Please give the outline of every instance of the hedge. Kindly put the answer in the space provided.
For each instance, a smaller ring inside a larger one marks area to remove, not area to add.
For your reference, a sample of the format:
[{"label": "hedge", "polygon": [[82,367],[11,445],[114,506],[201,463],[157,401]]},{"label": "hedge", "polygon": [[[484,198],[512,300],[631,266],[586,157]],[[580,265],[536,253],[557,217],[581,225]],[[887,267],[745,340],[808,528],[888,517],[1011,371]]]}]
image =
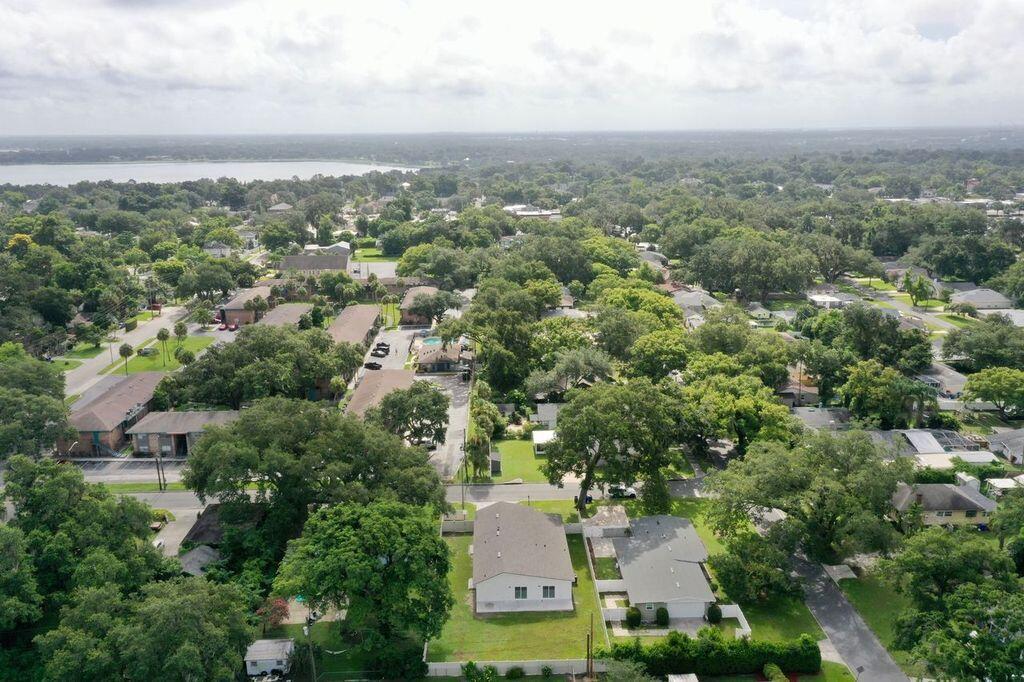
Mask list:
[{"label": "hedge", "polygon": [[642,664],[649,675],[663,678],[670,674],[683,674],[690,673],[713,676],[762,673],[766,664],[773,663],[788,672],[810,674],[819,673],[821,666],[821,655],[817,643],[811,636],[805,634],[794,640],[783,642],[771,642],[748,639],[726,639],[718,629],[702,628],[696,638],[673,631],[662,641],[649,645],[643,645],[638,637],[631,642],[614,644],[611,649],[599,652],[598,657],[632,661]]}]

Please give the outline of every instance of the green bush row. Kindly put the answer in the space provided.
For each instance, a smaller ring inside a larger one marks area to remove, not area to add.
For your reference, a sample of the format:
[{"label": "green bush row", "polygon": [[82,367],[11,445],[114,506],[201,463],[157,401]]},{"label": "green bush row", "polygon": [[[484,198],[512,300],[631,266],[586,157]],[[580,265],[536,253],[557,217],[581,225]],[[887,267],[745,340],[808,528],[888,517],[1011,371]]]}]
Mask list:
[{"label": "green bush row", "polygon": [[711,676],[761,673],[767,664],[773,664],[788,672],[811,674],[819,672],[821,667],[821,655],[817,644],[811,636],[805,634],[794,640],[783,642],[770,642],[747,639],[726,639],[718,629],[702,628],[696,638],[677,632],[672,632],[662,641],[649,645],[642,644],[638,638],[631,642],[614,644],[609,651],[600,652],[599,657],[633,661],[644,666],[648,674],[659,677],[675,674],[692,673]]}]

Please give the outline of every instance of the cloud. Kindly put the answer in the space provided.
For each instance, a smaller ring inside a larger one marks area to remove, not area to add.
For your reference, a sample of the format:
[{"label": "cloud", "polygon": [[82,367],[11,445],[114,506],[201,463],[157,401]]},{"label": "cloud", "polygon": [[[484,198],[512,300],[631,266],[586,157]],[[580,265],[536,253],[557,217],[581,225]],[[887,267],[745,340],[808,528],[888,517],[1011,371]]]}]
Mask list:
[{"label": "cloud", "polygon": [[343,132],[465,130],[850,126],[1021,123],[1023,98],[1013,87],[1024,59],[1024,4],[1016,0],[751,0],[690,0],[684,3],[595,1],[490,3],[452,0],[441,5],[430,0],[333,1],[329,0],[0,0],[0,130],[14,133],[227,132]]}]

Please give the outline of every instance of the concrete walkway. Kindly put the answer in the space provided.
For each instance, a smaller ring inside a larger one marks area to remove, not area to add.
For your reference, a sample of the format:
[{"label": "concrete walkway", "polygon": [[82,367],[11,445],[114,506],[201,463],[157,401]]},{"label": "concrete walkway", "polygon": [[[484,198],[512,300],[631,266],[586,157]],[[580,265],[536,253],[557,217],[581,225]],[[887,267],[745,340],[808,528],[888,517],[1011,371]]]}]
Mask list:
[{"label": "concrete walkway", "polygon": [[824,630],[835,650],[854,674],[858,676],[857,669],[863,666],[863,671],[859,673],[859,679],[875,682],[906,682],[908,679],[844,595],[820,565],[799,557],[794,557],[794,569],[805,580],[805,601],[809,609]]}]

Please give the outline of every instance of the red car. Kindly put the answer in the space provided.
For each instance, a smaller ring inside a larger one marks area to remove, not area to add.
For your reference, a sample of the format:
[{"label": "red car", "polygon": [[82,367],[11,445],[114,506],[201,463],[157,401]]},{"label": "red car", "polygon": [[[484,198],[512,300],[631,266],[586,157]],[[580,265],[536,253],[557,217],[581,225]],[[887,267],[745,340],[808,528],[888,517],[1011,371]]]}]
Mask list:
[{"label": "red car", "polygon": [[233,332],[237,331],[239,327],[237,323],[233,323],[228,326],[228,330]]},{"label": "red car", "polygon": [[223,323],[219,325],[218,330],[223,331],[229,330],[228,329],[228,325],[225,323]]}]

